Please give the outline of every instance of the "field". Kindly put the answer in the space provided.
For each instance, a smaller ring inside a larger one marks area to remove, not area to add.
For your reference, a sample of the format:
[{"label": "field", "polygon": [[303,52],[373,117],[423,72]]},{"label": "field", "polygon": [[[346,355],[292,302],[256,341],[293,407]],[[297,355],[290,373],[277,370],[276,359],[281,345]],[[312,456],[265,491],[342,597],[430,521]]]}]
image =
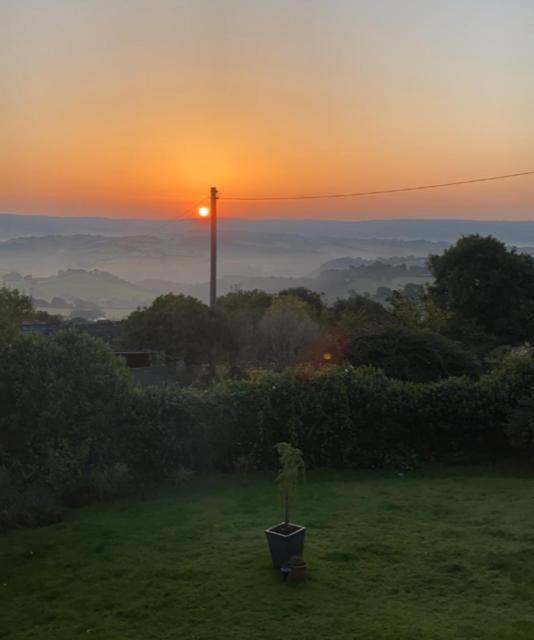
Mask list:
[{"label": "field", "polygon": [[293,520],[307,525],[306,558],[309,565],[309,580],[301,585],[285,585],[270,565],[263,529],[279,520],[277,496],[271,478],[261,475],[196,478],[190,486],[71,511],[64,523],[36,530],[17,531],[0,536],[0,637],[13,640],[32,638],[56,640],[90,637],[106,640],[191,639],[258,639],[435,640],[464,639],[505,640],[534,638],[534,477],[526,471],[480,468],[433,469],[406,475],[379,472],[312,472],[300,491]]}]

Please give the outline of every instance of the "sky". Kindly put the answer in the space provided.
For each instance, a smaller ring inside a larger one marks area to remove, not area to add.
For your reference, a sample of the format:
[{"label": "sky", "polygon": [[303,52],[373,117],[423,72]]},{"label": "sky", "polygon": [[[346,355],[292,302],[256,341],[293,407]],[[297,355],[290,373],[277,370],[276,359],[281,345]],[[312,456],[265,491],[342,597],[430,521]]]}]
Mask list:
[{"label": "sky", "polygon": [[[534,4],[529,0],[125,0],[0,0],[0,212],[58,215],[92,215],[152,218],[180,218],[215,185],[223,196],[268,196],[363,191],[472,178],[534,169],[534,37]],[[534,219],[534,176],[506,181],[439,190],[352,199],[269,203],[220,203],[220,216],[364,219],[418,217]]]}]

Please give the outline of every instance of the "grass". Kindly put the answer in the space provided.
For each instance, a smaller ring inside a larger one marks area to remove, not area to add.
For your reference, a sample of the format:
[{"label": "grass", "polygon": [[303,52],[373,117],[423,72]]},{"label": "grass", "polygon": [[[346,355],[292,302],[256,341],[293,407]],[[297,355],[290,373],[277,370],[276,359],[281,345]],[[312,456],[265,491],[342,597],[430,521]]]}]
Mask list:
[{"label": "grass", "polygon": [[263,529],[280,519],[273,480],[261,476],[202,478],[186,489],[164,492],[146,499],[129,499],[69,512],[66,522],[42,529],[11,532],[0,537],[0,638],[62,640],[83,637],[114,640],[185,639],[191,640],[262,639],[426,640],[465,639],[503,640],[534,639],[534,476],[489,468],[432,470],[410,475],[339,472],[312,473],[300,492],[294,519],[307,525],[306,557],[310,576],[304,585],[285,585],[270,565]]}]

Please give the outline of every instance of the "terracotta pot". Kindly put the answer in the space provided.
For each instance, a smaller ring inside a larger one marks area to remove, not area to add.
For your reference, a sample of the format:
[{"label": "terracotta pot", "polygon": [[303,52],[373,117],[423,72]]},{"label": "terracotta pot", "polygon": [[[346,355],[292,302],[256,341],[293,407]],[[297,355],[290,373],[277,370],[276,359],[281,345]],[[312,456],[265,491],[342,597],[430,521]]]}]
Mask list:
[{"label": "terracotta pot", "polygon": [[291,570],[288,577],[289,582],[294,583],[301,582],[305,580],[306,576],[306,562],[301,565],[291,567]]}]

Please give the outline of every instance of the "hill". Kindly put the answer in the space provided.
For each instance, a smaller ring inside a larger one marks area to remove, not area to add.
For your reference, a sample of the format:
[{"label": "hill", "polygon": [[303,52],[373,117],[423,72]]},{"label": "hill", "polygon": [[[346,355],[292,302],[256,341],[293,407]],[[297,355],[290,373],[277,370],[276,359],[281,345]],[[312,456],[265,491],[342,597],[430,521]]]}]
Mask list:
[{"label": "hill", "polygon": [[[222,230],[232,233],[236,231],[269,233],[274,234],[295,234],[306,237],[312,236],[321,237],[374,239],[421,240],[452,243],[462,236],[474,233],[492,235],[509,244],[534,246],[534,221],[496,220],[427,219],[342,220],[298,219],[243,219],[221,217],[220,222]],[[87,234],[92,235],[124,236],[147,235],[165,237],[170,233],[181,233],[191,228],[192,224],[190,220],[119,219],[106,217],[25,215],[2,213],[0,217],[0,241],[22,236],[61,235]]]},{"label": "hill", "polygon": [[14,272],[4,277],[4,281],[7,285],[21,290],[35,298],[50,302],[55,298],[61,298],[69,303],[81,299],[93,302],[103,306],[114,306],[133,307],[150,302],[155,296],[149,291],[113,275],[99,270],[88,271],[80,269],[69,269],[59,271],[56,275],[45,277],[23,276]]}]

